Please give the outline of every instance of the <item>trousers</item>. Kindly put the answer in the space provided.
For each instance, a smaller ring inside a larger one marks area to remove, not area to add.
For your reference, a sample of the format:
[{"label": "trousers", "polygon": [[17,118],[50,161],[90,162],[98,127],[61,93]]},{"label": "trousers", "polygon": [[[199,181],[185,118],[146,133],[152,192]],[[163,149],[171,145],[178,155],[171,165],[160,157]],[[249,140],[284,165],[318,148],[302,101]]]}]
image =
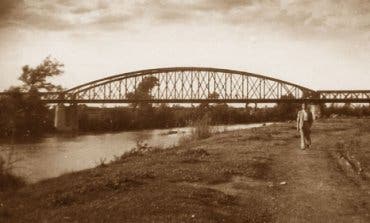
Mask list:
[{"label": "trousers", "polygon": [[302,128],[300,129],[301,143],[301,149],[305,149],[307,147],[311,145],[311,132],[310,127],[311,127],[309,123],[305,121],[304,122]]}]

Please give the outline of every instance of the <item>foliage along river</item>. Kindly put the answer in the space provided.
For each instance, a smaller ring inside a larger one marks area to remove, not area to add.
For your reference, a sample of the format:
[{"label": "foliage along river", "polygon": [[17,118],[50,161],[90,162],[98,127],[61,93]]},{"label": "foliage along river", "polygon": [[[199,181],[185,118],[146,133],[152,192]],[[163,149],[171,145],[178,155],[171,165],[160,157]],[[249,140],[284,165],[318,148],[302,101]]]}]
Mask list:
[{"label": "foliage along river", "polygon": [[[35,182],[73,171],[77,171],[94,167],[100,164],[101,160],[106,162],[110,161],[135,147],[138,140],[151,146],[159,146],[164,148],[176,145],[182,137],[189,135],[191,132],[191,127],[184,127],[182,128],[162,129],[135,131],[101,134],[70,136],[56,135],[44,138],[37,142],[33,143],[17,143],[13,145],[7,144],[0,145],[0,155],[9,160],[18,160],[13,167],[13,172],[17,175],[23,176],[29,182]],[[245,124],[218,126],[214,126],[213,131],[220,132],[259,127],[265,124]],[[11,157],[9,159],[9,153],[11,153]]]}]

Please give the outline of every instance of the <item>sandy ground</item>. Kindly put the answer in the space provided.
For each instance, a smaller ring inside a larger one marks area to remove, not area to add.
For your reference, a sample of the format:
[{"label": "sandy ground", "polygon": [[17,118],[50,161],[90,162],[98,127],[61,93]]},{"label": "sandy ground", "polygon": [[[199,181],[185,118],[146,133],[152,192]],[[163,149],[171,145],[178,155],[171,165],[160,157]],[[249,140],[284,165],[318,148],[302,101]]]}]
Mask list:
[{"label": "sandy ground", "polygon": [[[113,163],[89,170],[68,174],[25,187],[16,191],[0,192],[0,222],[370,222],[370,193],[368,180],[370,165],[370,119],[339,119],[317,121],[313,128],[313,147],[308,150],[300,150],[298,134],[295,129],[295,123],[286,123],[255,129],[221,133],[201,141],[188,141],[179,147],[167,150],[155,150],[151,152],[128,154]],[[357,170],[353,160],[358,160],[361,165],[361,170]],[[349,157],[349,162],[343,164],[343,157]]]}]

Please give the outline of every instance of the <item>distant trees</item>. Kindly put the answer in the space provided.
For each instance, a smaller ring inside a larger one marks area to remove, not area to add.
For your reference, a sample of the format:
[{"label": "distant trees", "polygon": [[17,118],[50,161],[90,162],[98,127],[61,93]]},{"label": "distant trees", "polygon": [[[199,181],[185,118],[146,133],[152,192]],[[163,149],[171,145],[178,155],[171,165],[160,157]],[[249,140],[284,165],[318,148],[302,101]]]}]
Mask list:
[{"label": "distant trees", "polygon": [[[299,104],[294,103],[280,102],[276,104],[276,113],[274,116],[279,120],[293,120],[296,118],[298,107],[299,109]],[[289,95],[285,95],[281,96],[281,99],[294,99],[294,96],[291,94],[287,94]]]},{"label": "distant trees", "polygon": [[370,116],[370,107],[369,105],[365,105],[351,106],[351,105],[347,103],[342,106],[334,105],[336,104],[329,106],[323,105],[321,106],[322,112],[321,112],[323,116],[328,117],[329,117],[332,115],[354,116],[360,117],[365,116]]},{"label": "distant trees", "polygon": [[174,109],[163,103],[155,110],[155,126],[161,128],[165,128],[169,127],[176,126],[178,125],[177,121],[175,118],[175,113]]},{"label": "distant trees", "polygon": [[15,135],[22,136],[35,136],[40,134],[52,126],[51,119],[47,106],[42,102],[40,97],[39,92],[51,91],[60,89],[62,88],[47,81],[48,78],[60,75],[64,72],[62,69],[64,65],[50,57],[46,57],[41,64],[33,68],[28,65],[23,66],[22,73],[18,79],[22,82],[22,86],[12,87],[6,92],[10,93],[6,96],[0,96],[0,136],[4,137],[5,136]]},{"label": "distant trees", "polygon": [[133,103],[130,105],[134,108],[135,112],[135,118],[133,121],[135,125],[139,126],[139,128],[144,128],[149,127],[154,124],[152,123],[154,122],[153,115],[154,113],[153,108],[151,103],[148,103],[148,100],[152,99],[152,97],[151,92],[154,87],[158,85],[158,79],[153,76],[150,76],[143,78],[141,82],[138,85],[136,89],[132,92],[127,93],[126,97],[129,99],[136,100],[140,102]]},{"label": "distant trees", "polygon": [[127,99],[136,100],[142,100],[142,102],[134,103],[130,104],[133,105],[131,106],[135,108],[138,106],[142,108],[147,106],[151,106],[152,105],[147,102],[144,101],[152,99],[151,92],[151,91],[154,87],[158,85],[158,80],[156,77],[152,76],[149,76],[144,78],[143,79],[138,85],[136,89],[132,92],[127,93],[126,95]]}]

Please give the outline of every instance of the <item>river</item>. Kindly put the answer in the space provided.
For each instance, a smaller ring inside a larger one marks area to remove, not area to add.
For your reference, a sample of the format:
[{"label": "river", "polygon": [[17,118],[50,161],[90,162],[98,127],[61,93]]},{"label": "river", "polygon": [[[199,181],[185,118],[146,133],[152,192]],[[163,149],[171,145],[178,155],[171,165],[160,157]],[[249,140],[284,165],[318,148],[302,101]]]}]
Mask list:
[{"label": "river", "polygon": [[[0,145],[0,155],[11,161],[16,161],[13,167],[14,174],[22,176],[30,183],[36,182],[41,180],[58,176],[65,173],[96,167],[103,161],[108,162],[128,151],[134,148],[138,140],[151,146],[158,146],[166,148],[176,145],[182,137],[189,135],[191,132],[191,127],[181,127],[183,128],[160,129],[111,133],[87,135],[68,136],[62,135],[55,135],[44,138],[37,142],[29,143],[4,144]],[[213,126],[213,131],[219,132],[253,128],[262,126],[264,124],[245,124],[218,126]]]}]

